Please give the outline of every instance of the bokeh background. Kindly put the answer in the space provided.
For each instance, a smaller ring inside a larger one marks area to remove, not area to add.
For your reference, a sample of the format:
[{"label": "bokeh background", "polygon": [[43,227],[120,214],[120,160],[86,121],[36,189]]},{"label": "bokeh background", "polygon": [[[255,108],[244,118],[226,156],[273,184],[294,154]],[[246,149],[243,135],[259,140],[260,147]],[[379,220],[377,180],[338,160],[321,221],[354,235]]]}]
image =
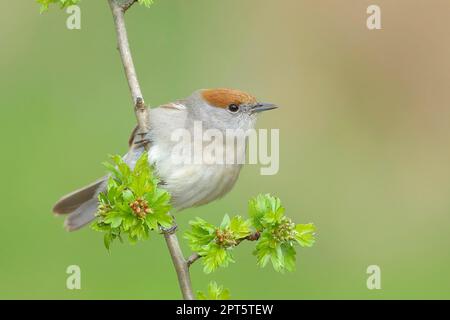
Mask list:
[{"label": "bokeh background", "polygon": [[[226,86],[246,90],[266,101],[277,102],[282,108],[260,117],[259,128],[279,128],[281,141],[280,170],[276,176],[259,176],[259,166],[246,166],[234,190],[221,200],[197,209],[187,210],[176,217],[182,231],[187,230],[189,220],[199,215],[217,224],[225,213],[246,215],[247,200],[260,192],[271,192],[281,197],[289,215],[299,222],[314,222],[318,228],[318,240],[314,248],[298,250],[297,272],[284,274],[257,267],[250,242],[236,249],[236,264],[206,276],[198,263],[191,271],[195,290],[204,290],[211,279],[227,286],[235,299],[310,299],[450,298],[450,37],[450,4],[447,0],[348,1],[320,0],[159,0],[149,9],[135,6],[127,15],[128,29],[136,65],[146,100],[154,106],[189,95],[194,89]],[[0,109],[1,129],[0,298],[121,299],[180,299],[177,280],[162,236],[155,235],[151,240],[134,246],[115,244],[110,255],[103,247],[102,235],[89,229],[67,234],[62,227],[63,219],[52,216],[51,207],[60,196],[105,174],[101,164],[110,153],[126,153],[128,136],[135,124],[127,86],[117,51],[111,15],[106,1],[82,1],[82,30],[68,30],[65,26],[67,14],[55,7],[42,16],[34,1],[10,1],[0,15]],[[381,6],[383,30],[369,31],[366,27],[366,6],[375,3]],[[66,290],[66,267],[74,263],[82,267],[82,290]],[[375,264],[382,268],[382,290],[366,289],[366,267]]]}]

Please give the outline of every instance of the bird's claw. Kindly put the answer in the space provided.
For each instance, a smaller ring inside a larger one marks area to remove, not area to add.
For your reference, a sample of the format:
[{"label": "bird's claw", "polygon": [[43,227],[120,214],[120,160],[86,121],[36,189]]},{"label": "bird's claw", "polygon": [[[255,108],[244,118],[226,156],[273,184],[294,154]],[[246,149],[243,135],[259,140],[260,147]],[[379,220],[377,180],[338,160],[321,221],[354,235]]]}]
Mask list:
[{"label": "bird's claw", "polygon": [[133,143],[135,147],[139,148],[142,147],[146,148],[151,142],[151,140],[149,139],[143,138],[140,140],[136,141]]},{"label": "bird's claw", "polygon": [[159,225],[160,231],[163,233],[171,234],[175,233],[178,227],[177,222],[176,224],[175,217],[171,214],[169,212],[169,214],[172,218],[173,222],[172,220],[173,225],[171,227],[167,228],[163,227],[164,226]]},{"label": "bird's claw", "polygon": [[162,233],[172,234],[175,233],[178,227],[176,223],[174,223],[171,227],[167,228],[163,227],[164,226],[160,226],[160,229]]}]

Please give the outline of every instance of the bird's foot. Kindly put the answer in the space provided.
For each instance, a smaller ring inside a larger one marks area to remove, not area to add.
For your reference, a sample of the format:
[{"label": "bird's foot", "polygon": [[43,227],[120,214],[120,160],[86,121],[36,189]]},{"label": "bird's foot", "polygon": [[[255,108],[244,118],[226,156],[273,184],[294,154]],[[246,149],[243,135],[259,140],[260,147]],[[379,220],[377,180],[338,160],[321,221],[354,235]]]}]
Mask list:
[{"label": "bird's foot", "polygon": [[175,233],[178,227],[176,223],[174,223],[171,227],[167,228],[160,226],[160,229],[162,233],[172,234]]},{"label": "bird's foot", "polygon": [[141,133],[137,133],[136,136],[140,136],[140,140],[134,141],[133,144],[136,148],[144,147],[146,150],[147,148],[151,142],[151,140],[147,138],[144,138],[147,136],[148,132],[139,132]]},{"label": "bird's foot", "polygon": [[167,228],[164,227],[160,225],[159,227],[162,233],[166,233],[171,234],[175,233],[178,227],[178,225],[176,223],[175,218],[172,214],[171,216],[173,220],[173,225],[171,227]]}]

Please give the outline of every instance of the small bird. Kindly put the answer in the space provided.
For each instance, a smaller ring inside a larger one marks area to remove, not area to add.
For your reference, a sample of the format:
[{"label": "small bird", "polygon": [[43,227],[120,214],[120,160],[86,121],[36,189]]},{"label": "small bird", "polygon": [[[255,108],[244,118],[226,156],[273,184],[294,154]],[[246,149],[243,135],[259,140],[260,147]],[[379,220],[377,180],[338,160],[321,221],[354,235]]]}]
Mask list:
[{"label": "small bird", "polygon": [[[132,168],[144,151],[148,149],[148,161],[154,168],[161,181],[161,187],[167,190],[171,195],[171,205],[178,211],[188,208],[203,205],[222,197],[232,189],[240,173],[242,163],[231,163],[218,160],[198,163],[191,160],[199,151],[192,147],[197,141],[174,141],[172,134],[178,130],[185,132],[194,133],[196,123],[201,123],[203,130],[213,130],[226,136],[228,130],[235,130],[241,134],[255,127],[256,113],[277,108],[272,104],[258,102],[254,96],[239,90],[223,88],[197,90],[189,97],[149,110],[149,132],[140,133],[137,126],[133,131],[129,140],[129,152],[122,158]],[[98,204],[98,195],[106,190],[108,175],[91,184],[67,195],[60,199],[53,208],[53,212],[59,215],[64,214],[69,214],[65,221],[65,226],[68,231],[76,230],[94,220]],[[223,153],[232,152],[238,157],[245,157],[247,140],[244,145],[229,143],[225,139],[220,143]],[[173,153],[180,144],[188,150],[192,150],[194,154],[188,152],[180,157],[190,157],[184,161],[174,161]],[[206,142],[200,137],[202,147]],[[194,139],[199,139],[193,133]],[[215,156],[219,157],[220,152]]]}]

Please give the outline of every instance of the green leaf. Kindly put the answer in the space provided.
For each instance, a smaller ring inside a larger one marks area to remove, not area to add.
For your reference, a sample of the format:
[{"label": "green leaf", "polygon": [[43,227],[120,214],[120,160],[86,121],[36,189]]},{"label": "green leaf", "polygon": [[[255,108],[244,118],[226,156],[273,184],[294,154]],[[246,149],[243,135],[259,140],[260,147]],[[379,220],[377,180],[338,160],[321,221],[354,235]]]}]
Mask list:
[{"label": "green leaf", "polygon": [[152,0],[138,0],[139,4],[140,4],[148,8],[149,7],[153,4],[154,1]]},{"label": "green leaf", "polygon": [[111,173],[118,178],[120,177],[120,173],[116,166],[109,162],[102,162],[103,166]]},{"label": "green leaf", "polygon": [[112,219],[111,220],[110,225],[111,223],[111,228],[117,228],[121,225],[123,218],[121,217],[116,217]]},{"label": "green leaf", "polygon": [[48,10],[50,4],[59,4],[60,6],[60,8],[65,8],[69,6],[74,5],[80,2],[80,0],[37,0],[35,1],[41,5],[40,10],[41,14],[42,13]]},{"label": "green leaf", "polygon": [[248,212],[253,226],[258,230],[263,230],[264,228],[263,223],[262,225],[262,220],[266,212],[266,205],[265,199],[263,195],[259,195],[253,199],[250,200],[248,206]]},{"label": "green leaf", "polygon": [[[118,173],[116,173],[115,177],[118,183],[121,184],[128,185],[128,181],[130,178],[131,174],[131,170],[129,167],[125,162],[120,155],[113,155],[112,157],[111,155],[111,160],[115,163]],[[144,153],[142,156],[146,155]]]},{"label": "green leaf", "polygon": [[168,214],[164,211],[165,212],[159,212],[159,211],[155,214],[158,224],[165,228],[169,228],[173,226],[173,220],[172,216]]},{"label": "green leaf", "polygon": [[295,268],[295,250],[290,243],[286,242],[278,242],[273,236],[269,230],[264,231],[259,240],[254,253],[257,259],[257,265],[261,267],[265,267],[270,260],[275,271],[279,272],[283,272],[285,269],[292,272]]},{"label": "green leaf", "polygon": [[228,227],[230,224],[230,218],[228,214],[225,214],[225,215],[221,223],[220,228],[224,228],[223,229]]},{"label": "green leaf", "polygon": [[215,226],[209,223],[202,219],[197,217],[195,220],[188,222],[191,226],[191,231],[185,232],[184,236],[188,241],[191,249],[196,252],[203,250],[203,247],[207,245],[214,240],[215,236],[215,230],[216,230]]},{"label": "green leaf", "polygon": [[234,262],[233,258],[230,251],[222,247],[215,243],[211,243],[198,252],[203,258],[202,260],[204,268],[204,272],[208,274],[214,271],[219,267],[227,267],[230,262]]},{"label": "green leaf", "polygon": [[280,272],[282,272],[285,266],[284,265],[284,258],[283,251],[281,245],[282,244],[277,244],[274,251],[271,256],[271,261],[275,271]]},{"label": "green leaf", "polygon": [[127,232],[135,225],[140,222],[131,214],[127,215],[124,215],[123,217],[122,226],[121,224],[122,229],[125,233]]},{"label": "green leaf", "polygon": [[[41,3],[41,12],[47,11],[50,4],[59,4],[61,8],[64,8],[74,4],[76,4],[80,2],[80,0],[36,0],[40,5]],[[138,0],[138,3],[148,8],[149,7],[153,4],[154,0]]]},{"label": "green leaf", "polygon": [[198,291],[197,294],[197,299],[200,300],[229,300],[230,298],[230,293],[228,289],[224,289],[223,286],[219,286],[216,282],[211,282],[208,286],[207,295],[202,292]]},{"label": "green leaf", "polygon": [[296,252],[295,248],[291,245],[287,243],[285,243],[281,245],[281,247],[283,252],[284,262],[284,266],[287,270],[291,272],[295,270],[296,264]]},{"label": "green leaf", "polygon": [[110,247],[112,240],[112,236],[110,232],[106,232],[108,233],[105,233],[104,238],[104,245],[107,250],[110,251]]},{"label": "green leaf", "polygon": [[151,215],[147,215],[145,219],[146,223],[146,224],[150,230],[154,230],[157,229],[158,225],[158,221],[155,216],[150,214]]},{"label": "green leaf", "polygon": [[300,245],[304,247],[310,247],[314,244],[315,240],[315,232],[316,228],[315,228],[314,224],[310,223],[308,224],[297,224],[295,228],[296,232],[295,238]]},{"label": "green leaf", "polygon": [[282,218],[284,215],[284,207],[281,206],[281,202],[279,198],[274,197],[269,194],[261,195],[261,194],[249,201],[249,205],[248,209],[250,218],[253,226],[258,230],[262,230],[267,227],[271,224],[280,223]]},{"label": "green leaf", "polygon": [[133,202],[135,199],[133,192],[129,190],[124,190],[122,194],[122,196],[124,200],[125,201],[129,203]]},{"label": "green leaf", "polygon": [[256,247],[254,254],[256,255],[257,261],[257,265],[261,267],[265,267],[269,261],[270,261],[272,256],[276,256],[276,242],[274,241],[272,236],[270,232],[266,231],[264,231],[261,235]]},{"label": "green leaf", "polygon": [[252,233],[251,228],[251,224],[250,220],[245,220],[240,216],[234,216],[229,223],[230,229],[237,239],[242,239],[246,237]]},{"label": "green leaf", "polygon": [[263,219],[266,226],[269,225],[277,224],[282,222],[282,219],[284,215],[284,208],[282,207],[278,207],[275,211],[271,210],[267,212]]}]

